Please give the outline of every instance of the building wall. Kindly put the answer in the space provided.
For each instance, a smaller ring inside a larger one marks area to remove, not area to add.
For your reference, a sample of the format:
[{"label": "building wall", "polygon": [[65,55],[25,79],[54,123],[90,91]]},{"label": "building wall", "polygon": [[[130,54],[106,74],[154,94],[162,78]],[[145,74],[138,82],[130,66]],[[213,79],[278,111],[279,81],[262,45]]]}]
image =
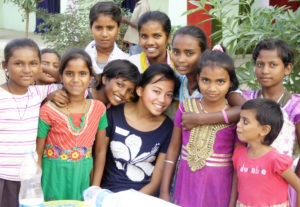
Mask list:
[{"label": "building wall", "polygon": [[169,0],[169,7],[168,13],[171,20],[173,26],[183,26],[187,25],[187,15],[182,15],[187,9],[187,0]]},{"label": "building wall", "polygon": [[[14,4],[9,2],[5,3],[4,4],[1,0],[0,5],[0,28],[10,29],[12,30],[21,31],[25,31],[25,22],[23,19],[23,12]],[[33,32],[35,28],[35,25],[36,17],[35,13],[31,13],[29,19],[29,32]]]},{"label": "building wall", "polygon": [[[159,10],[168,14],[170,18],[173,25],[186,25],[187,19],[186,21],[186,16],[181,15],[186,9],[187,0],[148,0],[150,5],[151,10]],[[19,31],[25,31],[25,21],[23,21],[21,12],[15,4],[9,3],[4,3],[0,0],[0,28],[9,29]],[[33,32],[35,29],[36,21],[36,17],[35,13],[31,13],[30,16],[29,28],[29,32]],[[67,8],[68,0],[61,0],[61,12],[65,12],[66,8]]]}]

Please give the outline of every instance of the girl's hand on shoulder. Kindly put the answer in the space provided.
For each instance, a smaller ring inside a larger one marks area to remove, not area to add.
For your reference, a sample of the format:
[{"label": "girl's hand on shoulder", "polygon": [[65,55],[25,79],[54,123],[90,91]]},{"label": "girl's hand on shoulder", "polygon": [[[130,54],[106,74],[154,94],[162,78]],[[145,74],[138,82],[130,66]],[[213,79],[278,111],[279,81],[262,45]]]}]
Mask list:
[{"label": "girl's hand on shoulder", "polygon": [[51,93],[47,96],[47,99],[52,101],[53,102],[59,107],[61,108],[66,106],[69,102],[69,99],[67,94],[65,90],[59,89]]}]

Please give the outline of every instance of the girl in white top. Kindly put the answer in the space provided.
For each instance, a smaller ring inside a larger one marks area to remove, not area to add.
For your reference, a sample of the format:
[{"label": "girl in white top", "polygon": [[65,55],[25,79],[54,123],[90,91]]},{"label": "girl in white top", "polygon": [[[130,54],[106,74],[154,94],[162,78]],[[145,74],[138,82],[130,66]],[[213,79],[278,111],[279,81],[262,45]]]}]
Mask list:
[{"label": "girl in white top", "polygon": [[101,74],[105,65],[111,60],[120,59],[128,59],[128,54],[124,53],[117,45],[115,42],[119,33],[120,26],[122,18],[121,11],[118,5],[110,1],[106,2],[99,2],[94,5],[90,10],[89,19],[90,23],[90,27],[94,40],[88,44],[85,50],[90,56],[92,60],[93,64],[94,72],[97,74]]}]

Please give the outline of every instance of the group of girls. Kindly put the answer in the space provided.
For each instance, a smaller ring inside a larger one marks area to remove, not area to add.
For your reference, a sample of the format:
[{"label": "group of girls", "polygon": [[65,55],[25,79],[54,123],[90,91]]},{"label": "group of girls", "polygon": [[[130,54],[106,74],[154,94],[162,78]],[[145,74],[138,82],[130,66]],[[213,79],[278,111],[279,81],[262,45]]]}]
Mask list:
[{"label": "group of girls", "polygon": [[[71,199],[82,199],[82,191],[93,184],[116,192],[132,188],[151,195],[155,195],[184,207],[197,206],[277,206],[300,205],[300,180],[291,170],[292,166],[291,152],[297,136],[299,142],[299,96],[290,94],[284,89],[283,80],[291,71],[293,66],[293,55],[286,43],[280,40],[264,40],[257,44],[253,54],[256,74],[262,90],[255,92],[244,92],[246,99],[255,99],[244,104],[245,100],[239,91],[232,58],[228,56],[222,47],[217,50],[207,51],[206,37],[202,30],[193,26],[186,26],[176,31],[172,40],[173,55],[167,48],[171,30],[171,24],[167,15],[158,11],[148,12],[141,16],[138,23],[139,38],[143,52],[126,59],[127,55],[118,48],[115,42],[119,30],[121,19],[120,9],[113,2],[98,2],[90,9],[90,26],[94,39],[85,49],[72,49],[61,58],[57,56],[48,61],[41,59],[38,46],[29,39],[14,40],[7,44],[4,53],[5,60],[2,65],[8,77],[7,82],[0,86],[0,142],[0,206],[18,206],[19,170],[25,152],[37,148],[39,164],[43,167],[42,185],[46,200]],[[285,151],[278,149],[282,154],[269,147],[277,136],[283,124],[284,114],[276,103],[280,103],[294,127],[293,136],[280,138],[288,141],[289,156],[284,155]],[[37,81],[40,74],[39,67],[42,61],[44,76],[55,73],[55,68],[50,65],[58,59],[60,63],[58,71],[60,84],[49,84],[58,80]],[[181,82],[179,95],[180,103],[173,123],[164,113],[170,107],[179,87],[178,75]],[[64,97],[47,102],[39,109],[44,98],[55,90],[63,88],[65,92]],[[178,170],[173,190],[172,184],[178,161]],[[300,166],[298,162],[295,171],[299,177]],[[264,188],[263,182],[270,183],[269,188]],[[288,182],[293,188],[288,193]],[[279,196],[273,192],[282,192]]]}]

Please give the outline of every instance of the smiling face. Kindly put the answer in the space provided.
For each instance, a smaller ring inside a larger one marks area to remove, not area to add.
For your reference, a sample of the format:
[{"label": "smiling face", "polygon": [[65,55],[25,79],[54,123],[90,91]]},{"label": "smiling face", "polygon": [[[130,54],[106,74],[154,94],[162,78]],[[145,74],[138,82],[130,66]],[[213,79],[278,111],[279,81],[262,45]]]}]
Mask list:
[{"label": "smiling face", "polygon": [[278,86],[282,87],[283,85],[283,81],[284,77],[290,74],[292,69],[291,65],[286,66],[285,67],[283,62],[279,56],[277,51],[276,49],[274,50],[261,50],[256,60],[255,67],[255,73],[257,78],[259,82],[263,88],[277,87]]},{"label": "smiling face", "polygon": [[28,86],[32,84],[33,84],[34,81],[37,75],[40,71],[40,59],[37,51],[29,47],[24,47],[20,48],[16,48],[7,62],[2,62],[2,67],[7,70],[9,78],[8,81],[9,86],[10,90],[17,94],[22,94],[27,91]]},{"label": "smiling face", "polygon": [[[41,55],[41,66],[43,70],[43,67],[46,67],[54,70],[58,70],[59,68],[60,59],[59,58],[55,53],[45,53]],[[39,74],[38,73],[37,82],[39,84],[48,84],[55,83],[56,81],[56,79],[49,74],[45,73],[41,70]]]},{"label": "smiling face", "polygon": [[199,41],[194,37],[190,35],[186,35],[180,34],[174,37],[172,45],[172,59],[175,65],[176,70],[182,75],[194,74],[195,68],[198,61],[201,55],[201,49],[199,46]]},{"label": "smiling face", "polygon": [[96,42],[97,48],[97,49],[108,50],[106,49],[110,49],[112,50],[114,46],[114,42],[115,42],[119,32],[119,27],[117,22],[112,19],[109,15],[101,14],[100,14],[96,20],[93,23],[91,28],[92,34]]},{"label": "smiling face", "polygon": [[105,89],[105,93],[107,98],[111,104],[115,106],[125,102],[128,100],[129,100],[135,89],[135,85],[133,82],[129,81],[124,78],[121,77],[117,78],[108,79],[104,76],[102,79],[103,84]]},{"label": "smiling face", "polygon": [[203,99],[204,99],[208,102],[219,102],[223,103],[226,95],[228,91],[232,84],[230,80],[230,77],[227,71],[227,70],[217,66],[214,67],[208,66],[203,67],[203,68],[198,76],[198,85],[200,89],[200,91],[203,95]]},{"label": "smiling face", "polygon": [[141,26],[139,33],[139,38],[140,44],[146,54],[147,57],[150,61],[162,63],[165,59],[166,55],[166,49],[168,42],[168,37],[160,23],[156,21],[149,21],[147,22]]},{"label": "smiling face", "polygon": [[160,79],[161,75],[156,75],[151,82],[144,87],[145,88],[139,87],[137,89],[137,93],[139,97],[139,102],[142,102],[145,107],[145,109],[149,111],[153,116],[161,115],[170,105],[172,103],[174,90],[174,81],[170,80],[162,80],[156,81]]},{"label": "smiling face", "polygon": [[61,80],[64,87],[68,93],[69,97],[75,97],[84,96],[86,90],[91,82],[91,75],[89,70],[84,60],[83,60],[79,58],[75,59],[72,59],[68,61],[62,75],[61,76]]}]

